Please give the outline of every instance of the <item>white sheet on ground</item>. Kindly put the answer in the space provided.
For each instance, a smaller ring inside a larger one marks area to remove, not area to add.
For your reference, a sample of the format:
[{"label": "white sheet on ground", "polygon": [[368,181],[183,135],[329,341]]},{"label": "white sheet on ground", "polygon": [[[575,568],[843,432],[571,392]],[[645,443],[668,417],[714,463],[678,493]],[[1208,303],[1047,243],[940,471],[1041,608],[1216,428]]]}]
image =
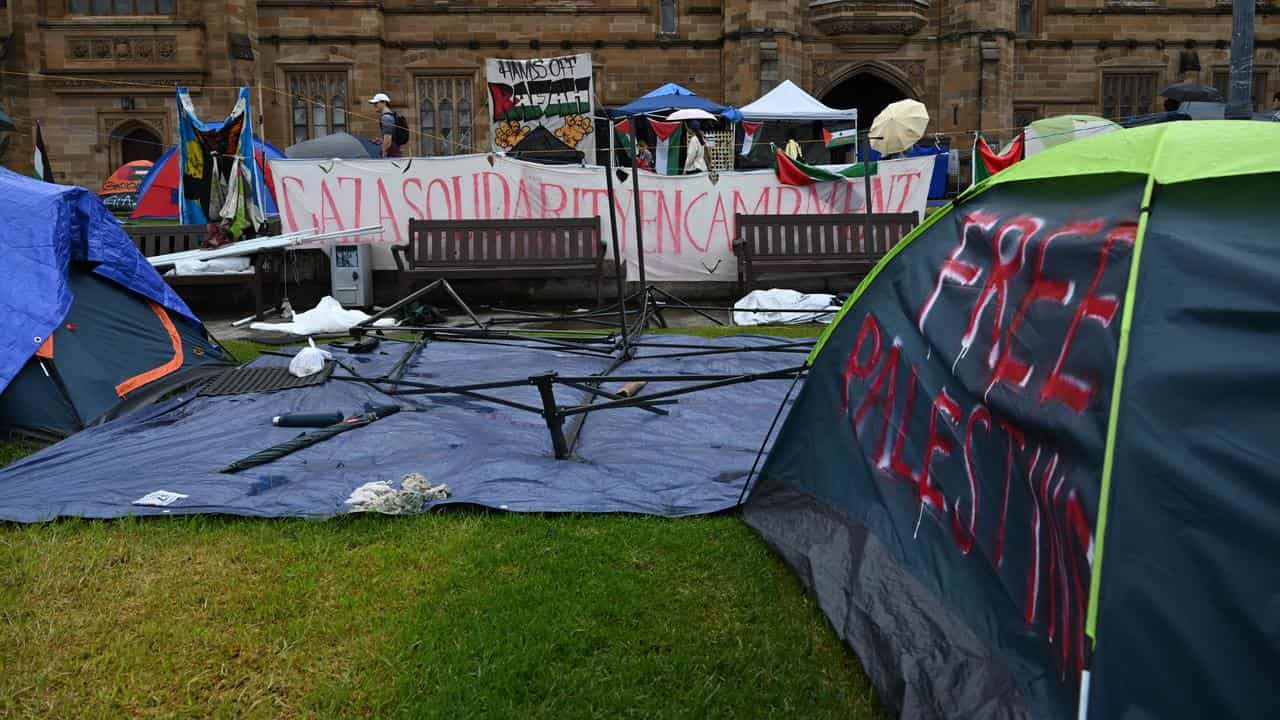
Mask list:
[{"label": "white sheet on ground", "polygon": [[[286,333],[302,336],[345,333],[354,325],[368,320],[370,316],[361,311],[344,309],[338,301],[330,296],[323,297],[316,307],[310,310],[294,314],[291,322],[275,323],[255,322],[250,325],[250,329]],[[385,318],[375,322],[374,327],[394,327],[395,319]]]},{"label": "white sheet on ground", "polygon": [[[733,323],[742,326],[776,324],[797,324],[809,322],[830,323],[841,306],[834,303],[835,297],[830,294],[807,294],[792,290],[775,288],[767,290],[754,290],[734,304]],[[825,312],[771,312],[771,310],[808,310]],[[747,312],[763,307],[763,311]]]},{"label": "white sheet on ground", "polygon": [[229,257],[206,260],[180,260],[175,262],[173,269],[164,274],[172,276],[213,275],[238,274],[253,274],[254,271],[251,266],[252,261],[251,257]]}]

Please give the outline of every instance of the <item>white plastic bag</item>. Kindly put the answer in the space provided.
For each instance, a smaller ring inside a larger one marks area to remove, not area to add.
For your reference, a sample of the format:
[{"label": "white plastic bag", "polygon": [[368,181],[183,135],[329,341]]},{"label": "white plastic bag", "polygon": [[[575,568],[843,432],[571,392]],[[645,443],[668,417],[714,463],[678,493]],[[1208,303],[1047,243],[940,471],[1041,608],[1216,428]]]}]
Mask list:
[{"label": "white plastic bag", "polygon": [[312,340],[308,338],[309,346],[299,351],[291,360],[289,367],[290,373],[296,377],[302,378],[321,371],[327,361],[333,357],[329,352],[317,348]]}]

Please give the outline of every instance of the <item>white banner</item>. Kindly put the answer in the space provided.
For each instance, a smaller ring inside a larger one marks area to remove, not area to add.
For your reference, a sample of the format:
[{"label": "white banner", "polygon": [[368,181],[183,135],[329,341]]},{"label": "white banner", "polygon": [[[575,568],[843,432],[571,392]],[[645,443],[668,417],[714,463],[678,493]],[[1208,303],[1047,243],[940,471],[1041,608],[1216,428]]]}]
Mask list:
[{"label": "white banner", "polygon": [[495,152],[537,153],[571,149],[583,152],[588,159],[594,159],[595,146],[593,120],[594,109],[591,54],[579,54],[559,57],[531,59],[486,59],[486,81],[489,94],[491,129]]},{"label": "white banner", "polygon": [[[611,240],[604,168],[548,166],[484,154],[438,158],[355,160],[270,160],[284,233],[314,227],[324,232],[382,224],[381,247],[374,247],[375,269],[395,269],[388,244],[405,244],[409,219],[509,219],[600,216],[603,239]],[[780,184],[772,170],[675,176],[640,173],[640,215],[647,279],[658,281],[736,281],[736,263],[732,251],[736,214],[831,214],[864,212],[863,179],[799,187]],[[873,212],[916,212],[922,219],[935,157],[881,161],[872,180]],[[633,185],[614,177],[620,248],[629,265],[627,278],[637,279]]]}]

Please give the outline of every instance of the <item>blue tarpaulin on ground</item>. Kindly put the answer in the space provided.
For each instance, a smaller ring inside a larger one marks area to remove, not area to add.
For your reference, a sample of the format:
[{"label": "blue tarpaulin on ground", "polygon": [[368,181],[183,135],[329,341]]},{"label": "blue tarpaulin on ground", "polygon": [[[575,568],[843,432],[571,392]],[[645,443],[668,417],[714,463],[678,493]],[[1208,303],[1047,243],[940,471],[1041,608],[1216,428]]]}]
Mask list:
[{"label": "blue tarpaulin on ground", "polygon": [[[458,395],[389,396],[362,383],[332,379],[321,385],[245,395],[210,397],[185,395],[84,431],[0,471],[0,519],[27,523],[67,516],[110,518],[128,515],[215,513],[267,517],[327,517],[345,512],[351,491],[368,481],[395,481],[414,471],[449,487],[453,495],[442,503],[467,503],[521,512],[632,512],[675,517],[708,513],[734,507],[769,426],[792,380],[762,380],[681,396],[664,417],[634,408],[607,409],[587,415],[572,460],[555,460],[542,416]],[[605,372],[612,358],[550,348],[433,341],[410,361],[405,381],[456,384],[523,378],[553,369],[564,377]],[[782,339],[744,336],[715,339],[650,335],[649,341],[716,347],[749,346],[780,351],[644,359],[681,350],[642,347],[638,358],[623,363],[613,374],[711,374],[764,372],[802,364],[805,354]],[[296,437],[300,429],[273,427],[272,417],[286,413],[341,411],[350,417],[370,405],[399,404],[404,411],[239,474],[219,474],[219,469],[250,454]],[[401,356],[405,345],[385,341],[377,354],[356,355],[333,349],[335,357],[366,378],[385,374]],[[488,393],[540,407],[537,388],[526,385]],[[136,506],[132,502],[160,489],[186,496],[163,508]],[[556,402],[565,407],[583,402],[584,392],[557,385]],[[261,357],[253,365],[286,365],[288,358]],[[651,383],[645,394],[685,383]]]},{"label": "blue tarpaulin on ground", "polygon": [[74,299],[68,283],[68,269],[72,261],[93,263],[95,273],[184,316],[199,321],[139,252],[108,209],[86,188],[50,184],[0,168],[0,255],[4,260],[4,280],[0,282],[0,392],[4,389],[66,315]]}]

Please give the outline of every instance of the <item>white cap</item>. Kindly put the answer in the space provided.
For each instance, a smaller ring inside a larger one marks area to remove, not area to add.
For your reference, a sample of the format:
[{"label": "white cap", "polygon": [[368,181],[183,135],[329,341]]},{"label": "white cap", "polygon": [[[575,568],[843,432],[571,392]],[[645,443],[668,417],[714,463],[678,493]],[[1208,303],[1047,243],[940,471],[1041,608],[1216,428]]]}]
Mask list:
[{"label": "white cap", "polygon": [[384,102],[390,104],[391,100],[387,94],[383,93],[376,93],[369,101],[370,104],[375,104],[379,102]]}]

